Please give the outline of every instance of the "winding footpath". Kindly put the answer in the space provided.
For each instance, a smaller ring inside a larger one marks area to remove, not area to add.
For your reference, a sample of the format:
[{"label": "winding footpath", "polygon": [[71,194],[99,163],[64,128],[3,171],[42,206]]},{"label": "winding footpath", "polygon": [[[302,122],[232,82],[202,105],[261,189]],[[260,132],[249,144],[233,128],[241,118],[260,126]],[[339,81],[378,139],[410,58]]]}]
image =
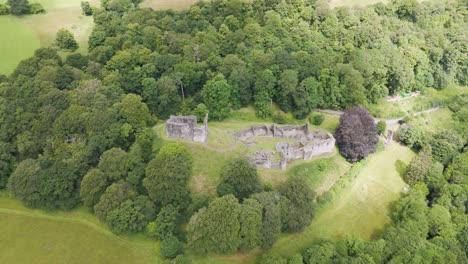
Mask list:
[{"label": "winding footpath", "polygon": [[[403,116],[405,117],[402,117],[394,119],[388,119],[374,118],[375,122],[384,121],[388,125],[393,125],[397,124],[407,116]],[[321,109],[316,111],[320,112],[325,113],[327,114],[341,116],[344,112],[342,111],[326,109]],[[438,110],[442,107],[433,107],[433,108],[426,110],[422,111],[412,114],[413,116],[417,116],[424,113],[430,113]]]}]

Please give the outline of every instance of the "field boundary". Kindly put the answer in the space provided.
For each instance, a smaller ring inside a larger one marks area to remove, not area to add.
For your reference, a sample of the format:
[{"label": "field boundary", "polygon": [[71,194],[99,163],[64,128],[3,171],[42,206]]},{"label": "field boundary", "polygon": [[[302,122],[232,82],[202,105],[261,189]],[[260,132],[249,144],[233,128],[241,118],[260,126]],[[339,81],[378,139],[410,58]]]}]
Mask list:
[{"label": "field boundary", "polygon": [[102,227],[97,224],[85,219],[80,219],[79,217],[75,217],[69,216],[71,217],[59,216],[51,215],[47,213],[37,212],[29,212],[24,210],[12,209],[0,208],[0,215],[3,214],[17,215],[29,217],[33,217],[52,220],[52,221],[65,222],[75,223],[84,225],[89,227],[96,231],[101,233],[112,239],[131,245],[142,247],[149,249],[154,247],[154,245],[149,245],[146,243],[139,242],[130,240],[120,236],[115,235],[111,231],[106,229],[107,228]]}]

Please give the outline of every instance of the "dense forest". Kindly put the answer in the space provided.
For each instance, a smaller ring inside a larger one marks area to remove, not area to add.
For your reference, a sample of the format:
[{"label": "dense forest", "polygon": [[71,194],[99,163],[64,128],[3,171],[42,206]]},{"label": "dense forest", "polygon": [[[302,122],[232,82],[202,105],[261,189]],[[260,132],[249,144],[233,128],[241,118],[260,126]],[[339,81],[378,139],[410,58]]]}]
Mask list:
[{"label": "dense forest", "polygon": [[[11,76],[0,76],[0,188],[6,188],[28,207],[52,210],[68,210],[84,204],[116,233],[145,232],[148,236],[161,241],[161,252],[164,257],[173,258],[182,253],[185,241],[194,252],[227,254],[271,247],[281,232],[299,232],[313,219],[316,196],[301,177],[291,178],[276,188],[262,185],[255,167],[243,158],[226,161],[216,198],[202,193],[191,193],[187,183],[192,171],[192,157],[180,143],[163,143],[150,128],[172,114],[194,114],[202,118],[207,112],[212,120],[222,120],[230,116],[231,110],[253,105],[259,118],[272,117],[271,102],[300,119],[306,117],[315,108],[344,109],[375,104],[384,96],[431,87],[443,89],[450,85],[467,85],[468,72],[467,1],[437,1],[396,0],[359,9],[339,8],[331,10],[320,0],[216,0],[198,3],[185,11],[156,11],[138,8],[138,1],[122,0],[103,0],[101,8],[93,9],[92,14],[96,25],[90,37],[88,54],[72,53],[62,57],[55,48],[41,48],[30,58],[21,62]],[[267,254],[258,260],[264,263],[466,263],[468,243],[467,198],[467,98],[458,98],[449,105],[455,119],[460,121],[459,127],[432,135],[425,132],[417,122],[407,119],[398,132],[401,141],[419,153],[409,166],[404,179],[413,187],[395,206],[392,224],[378,240],[366,241],[353,237],[338,242],[324,241],[289,259]],[[353,155],[347,151],[354,161],[368,155],[369,151]],[[373,152],[378,144],[372,139]]]}]

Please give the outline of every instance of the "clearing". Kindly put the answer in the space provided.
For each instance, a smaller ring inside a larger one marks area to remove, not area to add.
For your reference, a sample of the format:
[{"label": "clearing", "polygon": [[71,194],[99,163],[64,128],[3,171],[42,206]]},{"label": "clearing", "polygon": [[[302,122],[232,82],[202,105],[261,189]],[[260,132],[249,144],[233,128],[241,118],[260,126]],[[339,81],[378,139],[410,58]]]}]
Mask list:
[{"label": "clearing", "polygon": [[[80,4],[82,0],[38,0],[33,2],[40,2],[46,10],[47,14],[29,15],[19,17],[11,16],[0,16],[0,33],[2,38],[9,41],[0,41],[0,60],[2,63],[0,66],[0,74],[11,74],[20,61],[32,56],[37,48],[50,46],[54,42],[56,33],[60,28],[65,28],[71,31],[74,35],[80,46],[78,52],[86,53],[89,34],[91,33],[94,23],[92,17],[82,16]],[[99,5],[99,0],[91,0],[90,3],[94,6]],[[6,2],[6,0],[0,0],[0,4]]]},{"label": "clearing", "polygon": [[305,249],[313,242],[322,239],[337,239],[349,234],[355,234],[363,238],[369,239],[374,237],[390,223],[390,204],[398,199],[405,184],[398,171],[398,167],[400,162],[408,164],[414,155],[410,149],[395,142],[393,142],[385,149],[371,156],[368,161],[355,180],[351,182],[333,202],[318,212],[312,223],[304,232],[300,233],[283,236],[274,246],[273,251],[282,255],[291,255],[298,251]]},{"label": "clearing", "polygon": [[68,263],[72,264],[91,263],[158,263],[157,254],[158,244],[140,237],[125,238],[114,235],[92,215],[82,210],[74,210],[70,212],[61,212],[47,213],[23,207],[19,202],[8,197],[6,193],[0,193],[0,246],[1,250],[0,263]]},{"label": "clearing", "polygon": [[2,41],[0,41],[0,74],[11,74],[18,63],[20,61],[32,56],[34,52],[40,45],[39,39],[32,30],[21,23],[20,19],[10,16],[0,16],[0,34],[2,37]]}]

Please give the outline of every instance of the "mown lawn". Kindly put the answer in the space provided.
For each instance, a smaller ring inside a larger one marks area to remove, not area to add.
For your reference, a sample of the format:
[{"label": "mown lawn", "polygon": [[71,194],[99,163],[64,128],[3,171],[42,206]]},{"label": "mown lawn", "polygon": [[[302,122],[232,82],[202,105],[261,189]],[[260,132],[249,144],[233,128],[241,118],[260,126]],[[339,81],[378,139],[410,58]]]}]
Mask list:
[{"label": "mown lawn", "polygon": [[73,264],[90,263],[160,263],[161,261],[158,257],[159,244],[139,237],[121,237],[114,235],[104,226],[99,223],[95,216],[82,210],[75,210],[68,212],[47,213],[37,210],[26,209],[17,201],[7,197],[6,193],[0,193],[0,263],[18,264],[27,263],[68,263]]}]

